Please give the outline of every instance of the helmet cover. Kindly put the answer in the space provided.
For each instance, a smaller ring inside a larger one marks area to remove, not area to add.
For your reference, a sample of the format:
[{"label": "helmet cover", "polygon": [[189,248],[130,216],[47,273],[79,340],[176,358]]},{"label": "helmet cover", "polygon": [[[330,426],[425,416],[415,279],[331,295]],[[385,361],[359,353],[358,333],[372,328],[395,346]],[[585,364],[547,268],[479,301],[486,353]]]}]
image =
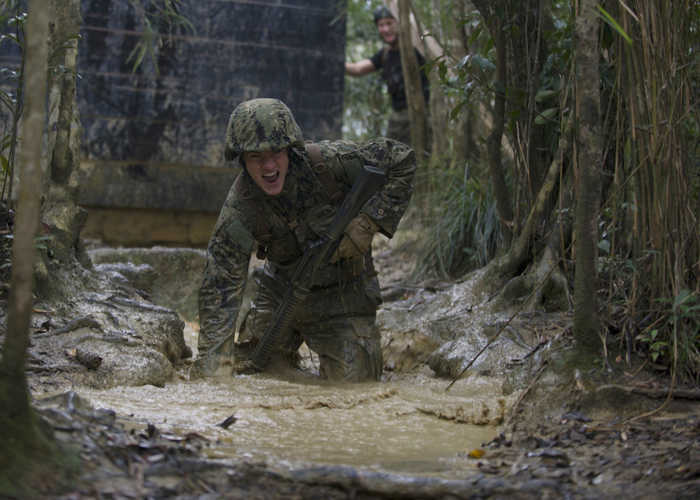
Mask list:
[{"label": "helmet cover", "polygon": [[233,111],[229,119],[226,135],[225,158],[229,161],[234,160],[244,152],[278,151],[293,146],[304,147],[303,135],[290,110],[281,100],[269,98],[257,98],[240,103]]}]

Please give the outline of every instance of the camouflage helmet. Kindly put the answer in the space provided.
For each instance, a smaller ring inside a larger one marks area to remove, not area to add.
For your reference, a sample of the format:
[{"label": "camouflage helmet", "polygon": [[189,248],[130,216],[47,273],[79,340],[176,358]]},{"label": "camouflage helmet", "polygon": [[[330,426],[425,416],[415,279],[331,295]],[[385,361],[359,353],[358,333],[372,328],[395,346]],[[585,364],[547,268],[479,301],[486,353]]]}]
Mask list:
[{"label": "camouflage helmet", "polygon": [[390,9],[384,5],[381,5],[375,9],[373,14],[375,26],[380,19],[390,18],[395,19],[394,15]]},{"label": "camouflage helmet", "polygon": [[229,161],[234,160],[244,152],[257,151],[278,151],[291,146],[304,147],[304,142],[302,132],[288,107],[281,100],[268,98],[259,98],[242,102],[233,111],[229,119],[226,136],[225,158]]}]

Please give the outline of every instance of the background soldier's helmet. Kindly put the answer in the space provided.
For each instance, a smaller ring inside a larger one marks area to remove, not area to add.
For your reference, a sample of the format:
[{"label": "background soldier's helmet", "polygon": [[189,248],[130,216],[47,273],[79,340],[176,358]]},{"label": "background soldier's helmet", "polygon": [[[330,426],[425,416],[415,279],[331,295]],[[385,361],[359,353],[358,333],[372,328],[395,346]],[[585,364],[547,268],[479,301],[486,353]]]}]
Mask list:
[{"label": "background soldier's helmet", "polygon": [[266,98],[260,98],[243,102],[234,109],[229,119],[226,136],[225,158],[229,161],[234,160],[244,152],[278,151],[291,146],[304,147],[304,142],[302,132],[288,107],[281,100]]},{"label": "background soldier's helmet", "polygon": [[395,19],[394,15],[389,8],[383,5],[381,5],[375,9],[373,14],[375,26],[380,19],[391,18]]}]

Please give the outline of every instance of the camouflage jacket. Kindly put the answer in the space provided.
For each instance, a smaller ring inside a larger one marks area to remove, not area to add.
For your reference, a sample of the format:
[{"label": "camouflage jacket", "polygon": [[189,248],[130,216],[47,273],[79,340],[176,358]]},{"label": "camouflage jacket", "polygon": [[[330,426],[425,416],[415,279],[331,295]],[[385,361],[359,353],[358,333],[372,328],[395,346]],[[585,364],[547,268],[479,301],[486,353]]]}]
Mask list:
[{"label": "camouflage jacket", "polygon": [[[323,228],[327,227],[363,165],[369,164],[385,170],[387,177],[386,185],[366,203],[362,210],[378,224],[381,233],[388,237],[392,236],[410,200],[416,163],[414,151],[402,143],[386,139],[378,139],[359,146],[346,141],[318,142],[323,160],[323,167],[332,174],[339,192],[334,197],[320,177],[322,172],[315,173],[319,166],[313,164],[306,149],[293,148],[289,149],[289,168],[282,193],[274,197],[266,195],[244,170],[236,179],[229,192],[210,239],[206,266],[199,296],[200,338],[199,345],[200,352],[207,351],[234,331],[248,275],[248,268],[252,253],[256,251],[267,260],[266,264],[284,279],[285,269],[291,269],[309,243],[318,240]],[[320,273],[323,283],[313,283],[317,286],[332,286],[342,275],[357,274],[351,267],[358,263],[340,261],[333,265],[329,264],[327,273]],[[367,259],[371,269],[371,254]]]}]

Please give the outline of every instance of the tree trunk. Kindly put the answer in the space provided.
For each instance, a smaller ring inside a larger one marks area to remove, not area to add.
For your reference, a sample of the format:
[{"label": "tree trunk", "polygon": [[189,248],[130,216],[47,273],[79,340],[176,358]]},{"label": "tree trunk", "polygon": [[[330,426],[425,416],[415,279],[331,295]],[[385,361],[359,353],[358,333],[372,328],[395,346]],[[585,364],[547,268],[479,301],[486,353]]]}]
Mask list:
[{"label": "tree trunk", "polygon": [[[80,171],[79,166],[79,124],[76,95],[78,38],[80,26],[80,0],[49,0],[48,5],[52,20],[49,44],[51,57],[50,66],[57,69],[50,72],[49,87],[48,145],[49,175],[42,212],[42,224],[49,231],[52,259],[63,264],[72,262],[77,256],[85,267],[89,267],[88,260],[82,253],[80,234],[88,213],[77,204]],[[51,279],[48,284],[42,279],[37,279],[37,294],[45,297],[51,285]]]},{"label": "tree trunk", "polygon": [[427,130],[426,125],[426,111],[421,82],[420,71],[411,38],[411,30],[410,15],[411,9],[409,0],[399,0],[399,42],[402,67],[410,125],[412,146],[419,160],[425,159]]},{"label": "tree trunk", "polygon": [[[442,92],[431,91],[429,106],[430,111],[429,115],[431,134],[430,147],[431,151],[429,167],[431,172],[436,173],[444,169],[444,165],[449,164],[450,158],[450,128],[444,125],[449,123],[451,107],[447,96]],[[449,32],[449,27],[445,27],[440,23],[436,23],[429,37],[434,37],[446,44],[448,39],[452,36]],[[436,71],[432,71],[428,74],[431,89],[437,89],[440,85],[440,79]],[[431,0],[433,12],[440,12],[441,4],[440,0]],[[441,45],[437,54],[428,54],[431,59],[445,56]],[[438,180],[434,176],[429,180],[431,187],[431,191],[438,186]],[[454,141],[459,143],[459,138]]]},{"label": "tree trunk", "polygon": [[575,85],[577,128],[576,141],[578,182],[576,187],[575,234],[575,245],[574,334],[581,349],[585,352],[594,352],[599,346],[599,326],[596,296],[596,263],[598,238],[597,225],[600,193],[599,195],[598,173],[602,158],[600,128],[600,108],[598,49],[598,16],[596,10],[597,0],[581,0],[576,19],[576,44],[575,53],[576,75]]},{"label": "tree trunk", "polygon": [[28,70],[26,74],[23,137],[20,155],[22,166],[13,244],[13,264],[8,309],[8,332],[5,341],[0,371],[5,387],[4,395],[10,404],[1,405],[6,417],[14,413],[27,414],[29,407],[26,379],[24,369],[26,353],[29,341],[28,331],[32,306],[32,276],[35,253],[34,240],[39,220],[40,192],[35,188],[42,185],[41,159],[42,141],[45,119],[45,100],[47,84],[47,58],[48,12],[41,8],[41,0],[34,0],[29,2],[29,14],[27,22],[26,59]]},{"label": "tree trunk", "polygon": [[[49,6],[53,21],[50,42],[52,58],[52,66],[60,69],[51,75],[49,114],[49,123],[55,122],[55,127],[50,127],[48,149],[51,155],[50,168],[50,180],[57,185],[68,186],[75,165],[78,160],[77,142],[74,137],[77,127],[73,126],[75,120],[78,38],[80,27],[80,0],[50,0]],[[71,186],[73,191],[77,191],[77,186]]]},{"label": "tree trunk", "polygon": [[39,220],[41,191],[36,188],[42,185],[41,152],[46,114],[45,110],[47,81],[47,48],[49,16],[42,0],[30,0],[26,28],[26,61],[24,119],[20,152],[21,169],[12,253],[13,263],[8,308],[7,330],[0,367],[0,441],[3,445],[3,451],[0,455],[0,470],[5,477],[0,477],[0,485],[12,496],[25,486],[22,477],[37,472],[26,465],[34,459],[48,460],[52,455],[52,444],[42,432],[30,403],[25,367],[26,355],[29,344],[29,330],[32,307],[32,283],[35,252],[34,240]]}]

